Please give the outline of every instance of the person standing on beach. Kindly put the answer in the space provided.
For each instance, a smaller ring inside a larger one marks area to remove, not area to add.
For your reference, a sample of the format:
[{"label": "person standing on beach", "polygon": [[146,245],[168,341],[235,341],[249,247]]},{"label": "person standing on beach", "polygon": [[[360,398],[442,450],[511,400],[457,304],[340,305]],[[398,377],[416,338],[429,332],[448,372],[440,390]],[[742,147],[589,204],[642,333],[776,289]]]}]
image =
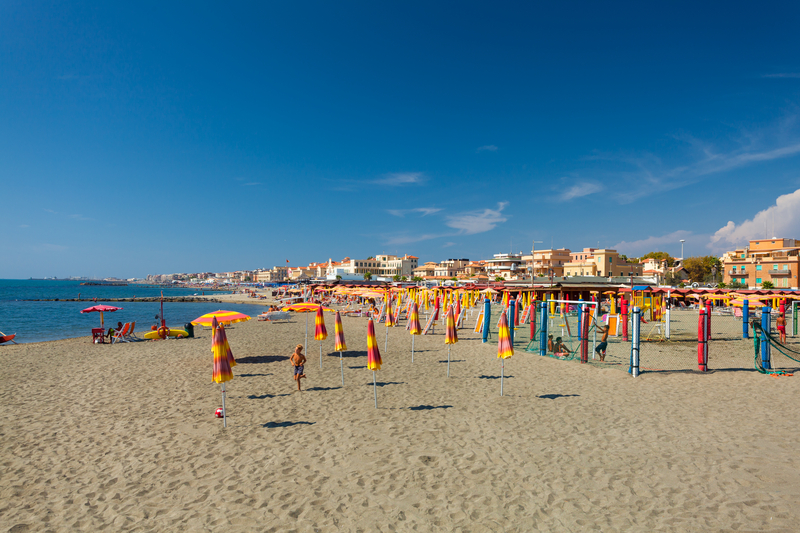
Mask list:
[{"label": "person standing on beach", "polygon": [[784,314],[778,314],[776,322],[776,326],[778,331],[779,331],[780,341],[782,344],[786,344],[786,322]]},{"label": "person standing on beach", "polygon": [[607,342],[610,327],[608,324],[603,327],[601,325],[602,336],[601,341],[594,350],[599,356],[601,362],[603,362],[606,356]]},{"label": "person standing on beach", "polygon": [[301,390],[301,379],[306,377],[304,370],[304,363],[306,362],[306,358],[302,352],[303,348],[303,345],[297,345],[294,352],[290,358],[290,361],[293,367],[293,378],[297,383],[298,392]]}]

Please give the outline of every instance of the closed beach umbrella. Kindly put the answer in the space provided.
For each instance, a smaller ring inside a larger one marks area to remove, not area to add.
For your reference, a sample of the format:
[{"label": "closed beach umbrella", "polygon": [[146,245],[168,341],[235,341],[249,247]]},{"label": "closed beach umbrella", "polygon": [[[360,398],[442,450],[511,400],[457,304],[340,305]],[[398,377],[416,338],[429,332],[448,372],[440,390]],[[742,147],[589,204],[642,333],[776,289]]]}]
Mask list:
[{"label": "closed beach umbrella", "polygon": [[321,341],[327,339],[327,332],[325,324],[323,315],[322,306],[318,306],[315,318],[315,330],[314,339],[320,341],[319,349],[320,351],[320,368],[322,368],[322,350]]},{"label": "closed beach umbrella", "polygon": [[308,327],[308,313],[315,312],[315,314],[320,307],[323,311],[328,311],[333,312],[333,309],[323,307],[319,304],[307,302],[299,302],[282,308],[282,311],[291,311],[295,312],[306,313],[306,322],[305,335],[304,350],[307,355]]},{"label": "closed beach umbrella", "polygon": [[502,313],[500,319],[498,335],[498,358],[501,358],[501,397],[503,394],[504,368],[504,360],[514,355],[514,351],[510,336],[508,319],[506,313]]},{"label": "closed beach umbrella", "polygon": [[238,312],[222,310],[218,310],[201,316],[190,322],[194,325],[200,325],[213,328],[213,321],[215,320],[220,324],[228,324],[242,322],[250,320],[250,316]]},{"label": "closed beach umbrella", "polygon": [[369,317],[367,328],[367,341],[368,369],[373,371],[374,394],[375,398],[375,406],[377,409],[376,371],[381,368],[381,357],[377,343],[373,319]]},{"label": "closed beach umbrella", "polygon": [[343,366],[342,352],[347,350],[343,329],[342,320],[339,311],[336,311],[335,318],[335,351],[340,352],[340,364],[342,384],[344,387]]},{"label": "closed beach umbrella", "polygon": [[388,328],[394,326],[395,324],[394,318],[392,310],[392,296],[390,293],[386,298],[386,314],[385,323],[386,329],[385,348],[385,352],[388,353]]},{"label": "closed beach umbrella", "polygon": [[422,331],[419,319],[419,310],[418,306],[416,302],[412,301],[410,315],[407,327],[408,330],[412,336],[412,348],[411,352],[412,358],[412,364],[414,360],[414,346],[415,336],[420,335]]},{"label": "closed beach umbrella", "polygon": [[455,327],[458,328],[459,326],[458,321],[461,315],[461,311],[462,307],[461,306],[460,299],[456,299],[455,308],[455,321],[456,319]]},{"label": "closed beach umbrella", "polygon": [[212,342],[213,364],[212,380],[213,382],[222,384],[222,406],[224,427],[227,427],[225,402],[226,398],[226,391],[225,382],[229,381],[233,379],[232,367],[237,364],[233,356],[225,334],[224,327],[214,318],[212,321]]},{"label": "closed beach umbrella", "polygon": [[113,312],[118,310],[122,310],[123,308],[107,305],[96,305],[82,310],[81,309],[80,313],[84,313],[99,312],[101,320],[101,328],[104,328],[104,321],[103,312]]},{"label": "closed beach umbrella", "polygon": [[453,309],[453,306],[450,306],[447,311],[445,325],[445,342],[448,346],[448,356],[447,377],[450,377],[450,363],[451,345],[458,342],[458,338]]}]

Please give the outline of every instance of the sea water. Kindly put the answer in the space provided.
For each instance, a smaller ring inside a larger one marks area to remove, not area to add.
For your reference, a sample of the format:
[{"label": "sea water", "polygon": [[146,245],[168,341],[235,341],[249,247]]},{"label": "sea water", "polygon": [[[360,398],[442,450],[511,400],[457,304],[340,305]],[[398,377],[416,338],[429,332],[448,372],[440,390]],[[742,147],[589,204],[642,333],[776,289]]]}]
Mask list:
[{"label": "sea water", "polygon": [[[92,286],[80,285],[81,281],[53,280],[0,280],[0,331],[8,335],[16,333],[15,342],[24,343],[81,337],[90,337],[92,328],[100,327],[100,313],[79,313],[83,309],[100,303],[123,308],[119,311],[104,313],[105,329],[116,326],[117,322],[136,322],[136,332],[140,338],[157,321],[155,317],[160,313],[160,302],[116,302],[104,300],[109,298],[158,297],[163,292],[163,296],[190,296],[203,293],[201,288],[166,288],[136,284],[125,286]],[[264,311],[264,307],[258,305],[209,302],[164,302],[164,316],[168,327],[179,327],[204,314],[221,309],[240,312],[253,317]],[[25,301],[33,299],[74,299],[80,297],[81,301]],[[206,291],[206,295],[214,294]]]}]

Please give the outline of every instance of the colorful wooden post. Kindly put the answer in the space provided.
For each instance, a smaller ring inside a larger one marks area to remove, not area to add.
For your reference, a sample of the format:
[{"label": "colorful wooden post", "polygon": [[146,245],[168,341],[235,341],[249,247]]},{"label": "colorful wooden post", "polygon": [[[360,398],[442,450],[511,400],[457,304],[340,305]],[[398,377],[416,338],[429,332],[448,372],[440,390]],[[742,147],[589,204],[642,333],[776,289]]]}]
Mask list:
[{"label": "colorful wooden post", "polygon": [[512,346],[514,345],[514,341],[516,313],[517,309],[515,299],[511,299],[509,302],[508,312],[509,334],[510,341]]},{"label": "colorful wooden post", "polygon": [[580,328],[580,334],[581,342],[580,346],[581,352],[581,363],[588,363],[588,340],[589,312],[588,305],[581,305],[581,310],[580,310],[582,319]]},{"label": "colorful wooden post", "polygon": [[762,365],[765,370],[771,370],[771,359],[770,344],[768,336],[771,330],[771,308],[765,305],[762,309],[762,320],[761,349]]},{"label": "colorful wooden post", "polygon": [[621,302],[621,313],[622,331],[623,341],[629,341],[628,330],[628,306],[627,301],[623,295]]},{"label": "colorful wooden post", "polygon": [[633,377],[638,377],[640,372],[639,368],[640,348],[640,323],[641,309],[635,306],[632,310],[632,328],[630,365],[628,371]]},{"label": "colorful wooden post", "polygon": [[748,340],[749,336],[749,300],[745,299],[744,298],[742,311],[743,329],[743,338]]},{"label": "colorful wooden post", "polygon": [[697,349],[698,357],[698,370],[703,371],[707,371],[708,342],[707,341],[707,309],[702,308],[699,310],[698,331],[698,345]]},{"label": "colorful wooden post", "polygon": [[797,337],[798,333],[798,322],[800,322],[798,315],[798,311],[799,309],[797,300],[792,303],[792,320],[793,324],[792,335]]},{"label": "colorful wooden post", "polygon": [[541,325],[540,330],[540,356],[547,356],[547,348],[548,326],[548,314],[547,303],[543,302],[541,305],[541,314],[540,321]]},{"label": "colorful wooden post", "polygon": [[490,300],[488,296],[484,299],[484,321],[482,335],[482,343],[487,343],[488,341],[490,325],[491,305]]},{"label": "colorful wooden post", "polygon": [[537,308],[535,299],[530,302],[530,321],[529,319],[530,327],[530,340],[533,341],[535,336],[536,322],[536,310]]}]

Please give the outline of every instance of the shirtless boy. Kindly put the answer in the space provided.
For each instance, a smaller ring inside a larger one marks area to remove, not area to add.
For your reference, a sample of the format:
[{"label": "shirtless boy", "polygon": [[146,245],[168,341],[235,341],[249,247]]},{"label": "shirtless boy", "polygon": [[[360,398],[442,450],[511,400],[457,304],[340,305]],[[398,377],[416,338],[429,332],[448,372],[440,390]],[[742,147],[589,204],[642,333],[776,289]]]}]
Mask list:
[{"label": "shirtless boy", "polygon": [[786,321],[784,315],[778,314],[776,325],[780,335],[780,341],[782,344],[786,344]]},{"label": "shirtless boy", "polygon": [[304,370],[304,363],[306,362],[306,358],[302,352],[303,350],[303,345],[297,345],[294,352],[290,358],[294,373],[293,378],[297,383],[298,392],[301,390],[301,379],[306,377]]},{"label": "shirtless boy", "polygon": [[602,337],[600,342],[595,349],[595,351],[599,356],[600,361],[603,362],[605,358],[606,354],[607,344],[607,340],[609,333],[609,325],[605,325],[604,327],[601,327],[602,331]]}]

